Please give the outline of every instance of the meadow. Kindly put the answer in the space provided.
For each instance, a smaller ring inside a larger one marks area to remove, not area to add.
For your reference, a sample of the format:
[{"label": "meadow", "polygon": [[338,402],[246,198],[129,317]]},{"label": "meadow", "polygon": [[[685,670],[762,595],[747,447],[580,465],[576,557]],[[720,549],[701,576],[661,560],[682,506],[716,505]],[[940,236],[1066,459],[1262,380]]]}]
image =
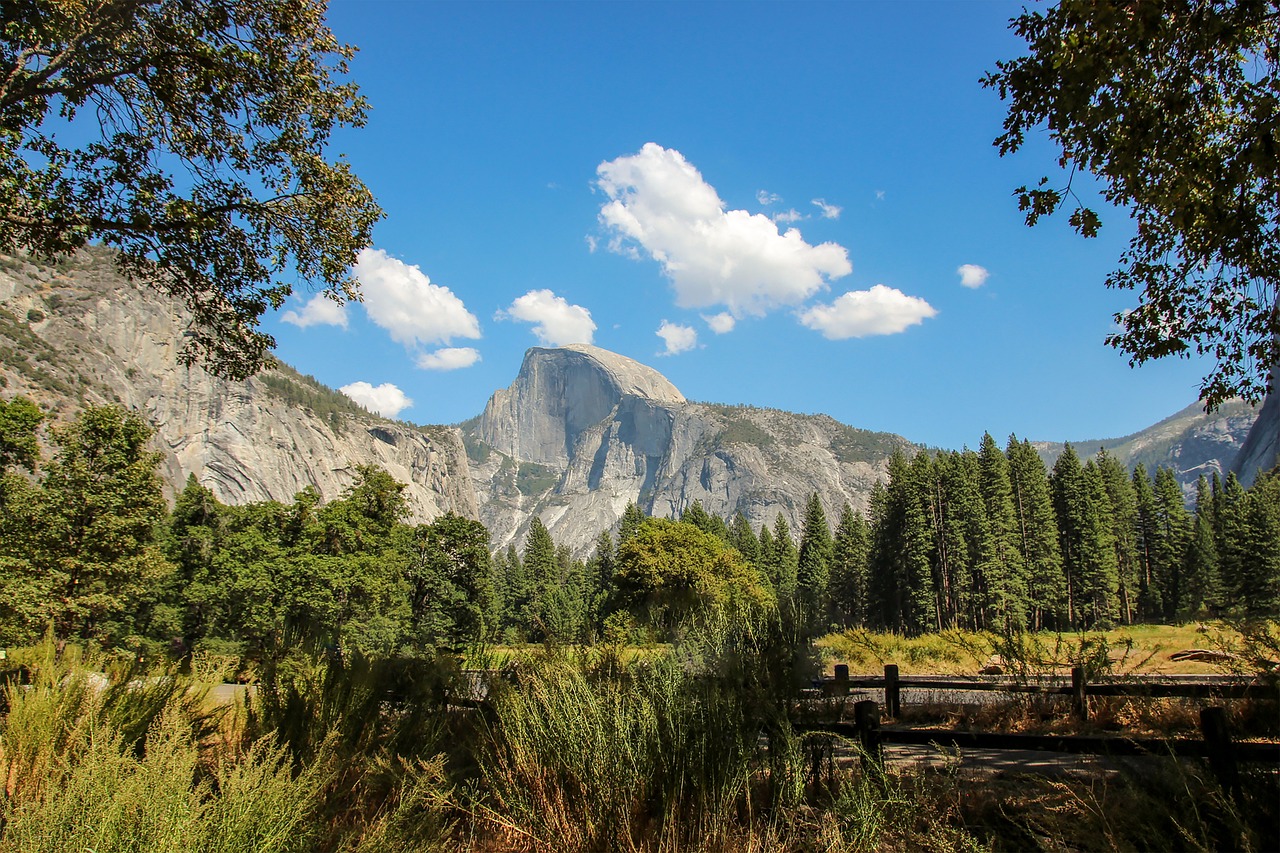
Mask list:
[{"label": "meadow", "polygon": [[[851,760],[817,781],[810,775],[810,741],[793,730],[795,667],[853,658],[849,650],[874,648],[919,672],[929,671],[927,654],[945,660],[960,638],[827,637],[808,658],[758,630],[719,623],[688,632],[669,645],[636,651],[545,646],[508,651],[504,664],[519,675],[494,682],[482,709],[464,707],[463,671],[457,657],[417,660],[334,659],[322,650],[299,648],[286,670],[266,670],[257,690],[235,704],[217,705],[208,693],[224,672],[216,659],[145,671],[54,640],[9,652],[0,736],[0,851],[126,850],[397,851],[736,851],[1273,849],[1280,844],[1276,776],[1250,770],[1241,797],[1232,799],[1200,764],[1155,758],[1138,771],[1094,777],[972,776],[957,768],[868,770]],[[1202,636],[1193,628],[1152,630],[1143,650]],[[1223,628],[1221,636],[1243,656],[1258,639]],[[950,662],[959,672],[987,651],[978,637],[965,638],[976,654]],[[1061,637],[1061,647],[1088,648],[1087,636]]]}]

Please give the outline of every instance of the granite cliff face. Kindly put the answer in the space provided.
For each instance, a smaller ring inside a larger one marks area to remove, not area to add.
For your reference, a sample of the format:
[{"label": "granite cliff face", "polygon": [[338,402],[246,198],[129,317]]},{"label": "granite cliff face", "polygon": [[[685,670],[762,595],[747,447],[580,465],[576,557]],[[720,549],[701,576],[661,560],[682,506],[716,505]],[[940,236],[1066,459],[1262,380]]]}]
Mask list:
[{"label": "granite cliff face", "polygon": [[83,404],[117,402],[140,413],[157,428],[155,443],[163,458],[162,477],[179,488],[191,473],[222,501],[235,504],[269,499],[287,502],[304,487],[315,486],[326,500],[338,496],[352,481],[357,465],[374,463],[405,484],[413,520],[426,521],[449,511],[475,518],[478,514],[459,432],[449,427],[418,428],[380,418],[357,407],[343,396],[283,366],[241,382],[222,381],[197,367],[180,367],[175,359],[187,321],[172,300],[119,279],[108,252],[93,249],[53,268],[12,258],[0,260],[0,390],[8,398],[21,393],[67,417]]},{"label": "granite cliff face", "polygon": [[1257,418],[1249,432],[1232,466],[1244,485],[1251,485],[1259,474],[1270,470],[1280,464],[1280,364],[1273,367],[1270,378],[1271,391],[1258,412]]},{"label": "granite cliff face", "polygon": [[872,484],[883,475],[893,449],[914,450],[902,437],[853,429],[824,416],[806,416],[772,410],[691,403],[661,374],[630,359],[591,346],[575,345],[560,349],[529,349],[515,383],[493,395],[480,417],[463,424],[482,521],[489,527],[495,546],[521,542],[533,516],[538,514],[555,539],[580,555],[589,552],[598,533],[616,524],[629,501],[637,503],[648,515],[677,517],[696,500],[709,512],[727,518],[741,511],[756,529],[783,513],[795,528],[805,501],[816,491],[834,521],[845,501],[863,510]]}]

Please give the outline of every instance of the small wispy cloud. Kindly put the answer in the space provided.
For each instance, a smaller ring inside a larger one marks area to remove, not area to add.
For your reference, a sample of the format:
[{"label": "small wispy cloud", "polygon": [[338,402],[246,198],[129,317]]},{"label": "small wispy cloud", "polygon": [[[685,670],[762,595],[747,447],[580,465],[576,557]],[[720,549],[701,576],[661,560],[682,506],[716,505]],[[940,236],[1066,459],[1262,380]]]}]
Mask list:
[{"label": "small wispy cloud", "polygon": [[936,315],[937,311],[922,298],[909,296],[896,289],[878,283],[869,290],[847,292],[829,304],[819,304],[796,314],[802,325],[820,332],[824,337],[833,340],[895,334]]},{"label": "small wispy cloud", "polygon": [[725,334],[733,331],[736,325],[736,319],[728,311],[713,315],[702,315],[702,319],[707,323],[709,328],[717,335]]},{"label": "small wispy cloud", "polygon": [[316,325],[333,325],[348,328],[348,320],[345,307],[322,293],[317,293],[304,303],[300,311],[292,309],[285,311],[280,317],[281,321],[305,328]]},{"label": "small wispy cloud", "polygon": [[689,326],[672,323],[664,319],[655,334],[664,340],[665,350],[657,354],[661,356],[670,356],[687,351],[695,347],[697,343],[697,333],[695,329]]},{"label": "small wispy cloud", "polygon": [[596,326],[588,309],[568,302],[548,289],[530,291],[514,300],[507,309],[498,311],[495,315],[496,320],[511,320],[533,324],[533,332],[540,342],[547,346],[555,347],[575,343],[591,344]]},{"label": "small wispy cloud", "polygon": [[416,360],[416,365],[419,369],[445,372],[469,367],[480,361],[480,354],[477,349],[469,347],[450,347],[438,349],[432,352],[420,354]]},{"label": "small wispy cloud", "polygon": [[819,208],[823,218],[830,219],[838,219],[843,209],[841,206],[827,203],[824,199],[813,199],[811,203]]},{"label": "small wispy cloud", "polygon": [[776,223],[785,224],[790,224],[805,219],[805,216],[793,208],[773,214],[769,217]]},{"label": "small wispy cloud", "polygon": [[376,386],[364,381],[357,381],[337,389],[363,407],[384,417],[395,418],[402,410],[413,406],[413,401],[402,390],[392,383],[386,383]]},{"label": "small wispy cloud", "polygon": [[783,198],[779,195],[762,189],[757,192],[756,196],[758,203],[765,207],[780,202]]},{"label": "small wispy cloud", "polygon": [[963,264],[957,268],[957,273],[960,277],[962,286],[972,289],[976,289],[982,287],[989,278],[989,271],[985,268],[981,266],[973,264]]}]

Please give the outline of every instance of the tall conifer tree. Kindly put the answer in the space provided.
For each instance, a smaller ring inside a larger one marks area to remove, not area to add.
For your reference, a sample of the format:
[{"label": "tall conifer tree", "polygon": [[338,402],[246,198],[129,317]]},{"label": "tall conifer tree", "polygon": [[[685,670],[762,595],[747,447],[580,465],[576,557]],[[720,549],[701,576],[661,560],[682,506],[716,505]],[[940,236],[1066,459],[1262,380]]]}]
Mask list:
[{"label": "tall conifer tree", "polygon": [[830,591],[834,618],[839,626],[846,627],[862,627],[866,624],[868,559],[870,550],[870,538],[868,526],[861,513],[855,513],[847,502],[843,508],[833,543],[833,556]]},{"label": "tall conifer tree", "polygon": [[1019,631],[1026,625],[1027,597],[1026,570],[1017,536],[1018,527],[1007,458],[989,433],[984,433],[979,453],[980,489],[988,521],[988,538],[984,545],[981,567],[987,585],[987,597],[982,610],[990,614],[988,626],[1005,631]]},{"label": "tall conifer tree", "polygon": [[776,516],[773,531],[774,558],[777,569],[777,594],[780,605],[794,600],[797,587],[798,563],[798,551],[784,514],[780,513]]},{"label": "tall conifer tree", "polygon": [[1027,572],[1028,624],[1031,629],[1060,628],[1065,625],[1065,603],[1066,593],[1057,521],[1054,514],[1047,473],[1044,463],[1029,441],[1018,442],[1011,434],[1006,448],[1017,524],[1017,538]]},{"label": "tall conifer tree", "polygon": [[1116,554],[1119,613],[1120,620],[1126,624],[1132,623],[1136,615],[1140,587],[1138,554],[1139,522],[1137,499],[1129,472],[1118,460],[1103,448],[1098,451],[1095,462],[1105,487],[1110,507],[1109,521]]},{"label": "tall conifer tree", "polygon": [[1191,535],[1186,552],[1183,574],[1185,591],[1183,598],[1183,612],[1189,617],[1198,617],[1217,610],[1221,604],[1221,595],[1216,544],[1214,540],[1213,507],[1213,494],[1208,480],[1202,475],[1197,479],[1196,506]]},{"label": "tall conifer tree", "polygon": [[803,623],[814,629],[825,628],[829,619],[829,591],[833,553],[833,542],[830,530],[819,496],[813,492],[807,502],[803,520],[797,567],[797,597],[798,609]]}]

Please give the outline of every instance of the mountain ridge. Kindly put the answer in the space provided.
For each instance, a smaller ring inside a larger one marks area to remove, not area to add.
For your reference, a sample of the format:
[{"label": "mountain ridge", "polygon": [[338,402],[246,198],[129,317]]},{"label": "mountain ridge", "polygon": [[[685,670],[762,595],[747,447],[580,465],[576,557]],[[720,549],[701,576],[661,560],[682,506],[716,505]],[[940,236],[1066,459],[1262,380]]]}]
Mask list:
[{"label": "mountain ridge", "polygon": [[[493,546],[519,545],[535,513],[577,556],[588,552],[600,531],[614,527],[631,501],[652,515],[677,517],[695,501],[722,518],[741,512],[756,529],[782,514],[795,530],[808,495],[818,493],[832,524],[845,502],[865,511],[872,486],[885,475],[888,457],[896,450],[911,454],[922,447],[897,434],[862,430],[821,414],[799,414],[771,408],[690,401],[658,370],[619,354],[584,344],[530,348],[512,385],[494,391],[482,413],[458,425],[421,427],[377,417],[334,390],[281,364],[243,382],[228,382],[176,363],[186,317],[172,300],[118,278],[107,251],[96,248],[51,266],[20,258],[0,258],[0,394],[24,393],[64,418],[88,402],[118,402],[142,413],[156,426],[166,479],[176,488],[192,473],[229,504],[268,499],[287,501],[308,485],[330,500],[351,483],[356,465],[378,464],[407,485],[414,521],[426,521],[448,511],[480,519],[490,528]],[[1230,404],[1212,418],[1189,407],[1127,437],[1074,443],[1086,454],[1105,446],[1125,463],[1173,466],[1187,488],[1201,471],[1226,472],[1257,413],[1243,404]],[[1062,444],[1033,442],[1050,462]]]}]

